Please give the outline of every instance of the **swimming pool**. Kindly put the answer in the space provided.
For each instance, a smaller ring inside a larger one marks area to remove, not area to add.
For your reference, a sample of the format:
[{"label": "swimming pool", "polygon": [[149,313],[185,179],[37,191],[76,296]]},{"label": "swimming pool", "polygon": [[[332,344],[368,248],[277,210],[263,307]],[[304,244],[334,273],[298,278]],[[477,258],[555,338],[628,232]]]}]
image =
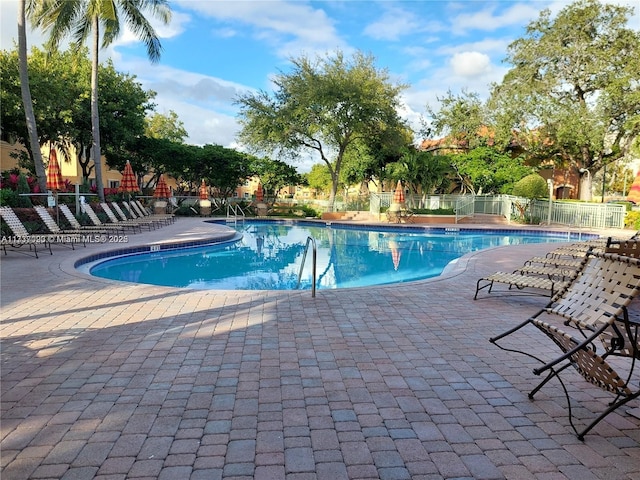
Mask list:
[{"label": "swimming pool", "polygon": [[[316,289],[345,288],[408,282],[439,276],[449,263],[467,253],[496,246],[569,241],[575,238],[567,234],[540,231],[498,230],[491,231],[455,228],[442,228],[333,225],[309,222],[263,221],[246,223],[235,227],[242,236],[237,240],[210,245],[176,249],[168,251],[137,253],[95,262],[87,269],[91,275],[114,280],[193,289],[246,290],[289,290],[298,288],[298,276],[308,237],[314,238],[317,246]],[[312,285],[312,256],[310,252],[303,268],[299,289],[310,289]]]}]

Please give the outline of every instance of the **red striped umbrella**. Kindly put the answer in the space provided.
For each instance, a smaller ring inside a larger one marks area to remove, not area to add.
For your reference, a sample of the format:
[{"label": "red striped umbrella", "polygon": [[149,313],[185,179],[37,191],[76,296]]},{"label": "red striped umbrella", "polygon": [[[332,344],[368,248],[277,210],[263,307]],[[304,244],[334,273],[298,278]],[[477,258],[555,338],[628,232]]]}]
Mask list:
[{"label": "red striped umbrella", "polygon": [[632,183],[632,184],[627,197],[627,200],[636,203],[640,203],[640,171]]},{"label": "red striped umbrella", "polygon": [[204,179],[202,179],[202,182],[199,191],[199,198],[202,200],[208,200],[209,196],[208,193],[208,189],[205,183]]},{"label": "red striped umbrella", "polygon": [[130,163],[128,159],[124,170],[122,176],[121,184],[119,190],[122,192],[138,192],[140,191],[139,187],[137,183],[136,177]]},{"label": "red striped umbrella", "polygon": [[57,153],[55,149],[51,149],[49,157],[49,161],[46,178],[46,186],[48,190],[54,191],[58,191],[62,189],[63,185],[63,181],[59,164],[57,158]]},{"label": "red striped umbrella", "polygon": [[256,201],[259,203],[263,202],[264,198],[264,194],[262,185],[259,182],[256,192]]},{"label": "red striped umbrella", "polygon": [[155,189],[154,193],[154,197],[157,198],[169,198],[171,195],[170,191],[167,185],[163,175],[161,174]]},{"label": "red striped umbrella", "polygon": [[402,184],[400,180],[399,179],[395,190],[393,199],[393,203],[402,204],[405,202],[404,190],[403,189]]}]

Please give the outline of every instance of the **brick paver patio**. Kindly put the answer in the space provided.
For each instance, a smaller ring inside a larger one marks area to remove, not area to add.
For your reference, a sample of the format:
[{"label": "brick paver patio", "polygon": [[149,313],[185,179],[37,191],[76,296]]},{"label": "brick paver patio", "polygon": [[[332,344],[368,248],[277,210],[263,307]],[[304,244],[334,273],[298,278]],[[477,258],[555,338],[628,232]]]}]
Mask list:
[{"label": "brick paver patio", "polygon": [[[382,479],[640,479],[640,421],[622,410],[607,417],[581,443],[569,427],[565,397],[557,382],[547,385],[532,402],[526,394],[537,382],[531,358],[501,351],[486,340],[527,317],[545,303],[544,297],[496,296],[472,301],[478,276],[498,270],[512,269],[530,257],[551,250],[550,244],[497,248],[465,256],[438,279],[402,285],[317,292],[316,299],[307,291],[198,291],[118,283],[89,277],[74,270],[74,260],[114,246],[94,244],[72,250],[59,246],[35,259],[11,252],[0,261],[2,321],[1,412],[1,475],[2,480],[43,479],[276,479],[299,480]],[[589,422],[611,397],[586,383],[576,372],[566,371],[578,425]],[[179,219],[173,226],[129,236],[132,243],[146,243],[160,239],[203,235],[215,228],[196,219]],[[557,355],[549,341],[534,332],[529,338],[521,332],[510,339],[544,355]]]}]

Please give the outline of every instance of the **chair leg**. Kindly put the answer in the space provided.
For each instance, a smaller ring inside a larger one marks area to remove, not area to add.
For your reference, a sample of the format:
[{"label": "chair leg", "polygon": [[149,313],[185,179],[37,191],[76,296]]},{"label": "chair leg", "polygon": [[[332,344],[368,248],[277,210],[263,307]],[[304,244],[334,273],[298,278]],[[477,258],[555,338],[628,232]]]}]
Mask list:
[{"label": "chair leg", "polygon": [[493,281],[488,281],[490,282],[486,284],[481,287],[479,283],[485,279],[481,278],[477,281],[476,291],[474,296],[474,300],[476,300],[479,292],[481,290],[488,287],[488,293],[491,293],[492,288],[493,284]]},{"label": "chair leg", "polygon": [[[561,378],[558,374],[567,368],[567,367],[571,366],[571,363],[566,363],[566,364],[557,369],[551,368],[548,374],[528,395],[529,399],[533,399],[535,394],[545,385],[553,378],[556,377],[562,385],[564,390],[567,395],[568,393]],[[566,399],[569,400],[568,394]]]},{"label": "chair leg", "polygon": [[577,433],[578,437],[581,441],[584,440],[584,436],[596,425],[608,415],[618,408],[624,405],[630,401],[640,396],[640,390],[629,396],[623,397],[622,400],[613,403],[590,424],[581,432]]}]

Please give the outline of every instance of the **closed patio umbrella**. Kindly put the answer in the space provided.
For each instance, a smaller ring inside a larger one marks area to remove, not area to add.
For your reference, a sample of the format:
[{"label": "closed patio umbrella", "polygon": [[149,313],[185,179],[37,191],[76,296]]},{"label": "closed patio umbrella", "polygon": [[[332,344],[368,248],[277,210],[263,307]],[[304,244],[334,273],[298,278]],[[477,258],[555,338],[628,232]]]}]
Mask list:
[{"label": "closed patio umbrella", "polygon": [[404,204],[405,200],[404,190],[403,189],[402,184],[400,180],[399,179],[396,188],[394,192],[393,203],[402,204]]},{"label": "closed patio umbrella", "polygon": [[394,192],[393,199],[388,211],[391,212],[401,212],[404,208],[405,197],[401,182],[399,179],[396,188]]},{"label": "closed patio umbrella", "polygon": [[202,182],[199,191],[199,198],[202,200],[208,200],[209,197],[208,190],[207,186],[204,179],[202,179]]},{"label": "closed patio umbrella", "polygon": [[136,177],[131,166],[130,162],[127,160],[122,176],[121,184],[119,190],[122,192],[132,193],[133,192],[138,192],[140,191],[139,187],[137,183]]},{"label": "closed patio umbrella", "polygon": [[640,203],[640,171],[632,183],[632,184],[627,197],[627,200],[633,202],[637,204]]},{"label": "closed patio umbrella", "polygon": [[166,198],[168,199],[171,195],[170,191],[166,182],[164,178],[163,174],[161,174],[155,189],[154,192],[154,198]]},{"label": "closed patio umbrella", "polygon": [[264,194],[262,185],[259,182],[256,192],[256,201],[259,203],[263,202],[264,198]]},{"label": "closed patio umbrella", "polygon": [[58,195],[58,193],[63,187],[63,182],[60,167],[57,158],[57,153],[55,148],[50,150],[48,167],[46,177],[46,186],[48,190],[55,192],[56,216],[57,223],[59,224]]},{"label": "closed patio umbrella", "polygon": [[61,190],[63,185],[63,181],[59,164],[57,158],[57,153],[55,148],[50,150],[48,169],[47,167],[46,183],[47,189],[53,191],[57,191]]}]

